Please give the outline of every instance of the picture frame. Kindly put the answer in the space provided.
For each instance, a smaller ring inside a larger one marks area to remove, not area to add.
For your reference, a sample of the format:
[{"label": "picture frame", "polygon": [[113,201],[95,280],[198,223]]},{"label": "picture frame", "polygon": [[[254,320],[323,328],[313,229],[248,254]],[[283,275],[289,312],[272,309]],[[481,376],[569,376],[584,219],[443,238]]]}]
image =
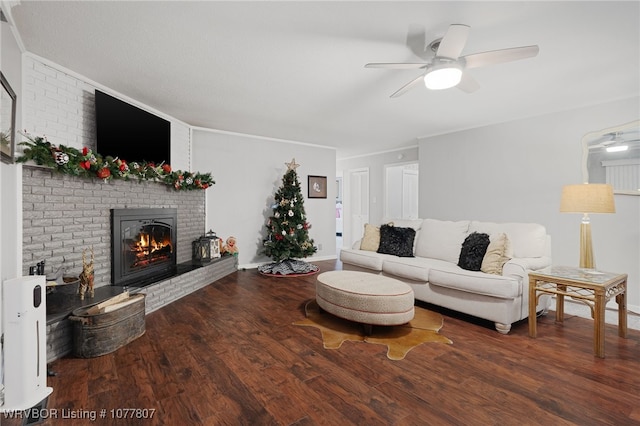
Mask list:
[{"label": "picture frame", "polygon": [[327,198],[327,176],[318,176],[308,175],[308,198],[325,199]]},{"label": "picture frame", "polygon": [[2,72],[0,70],[0,81],[2,88],[0,92],[0,161],[7,163],[14,163],[15,141],[16,100],[16,95]]}]

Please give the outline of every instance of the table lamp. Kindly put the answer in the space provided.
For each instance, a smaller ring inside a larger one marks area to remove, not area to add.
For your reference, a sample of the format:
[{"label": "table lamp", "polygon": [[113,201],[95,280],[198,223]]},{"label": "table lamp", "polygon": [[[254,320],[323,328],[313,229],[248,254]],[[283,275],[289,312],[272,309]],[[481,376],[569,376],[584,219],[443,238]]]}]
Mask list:
[{"label": "table lamp", "polygon": [[615,213],[613,190],[612,186],[608,184],[586,184],[569,185],[563,186],[561,201],[560,212],[571,213],[582,213],[583,216],[580,228],[580,268],[595,269],[595,262],[593,254],[590,222],[589,213]]}]

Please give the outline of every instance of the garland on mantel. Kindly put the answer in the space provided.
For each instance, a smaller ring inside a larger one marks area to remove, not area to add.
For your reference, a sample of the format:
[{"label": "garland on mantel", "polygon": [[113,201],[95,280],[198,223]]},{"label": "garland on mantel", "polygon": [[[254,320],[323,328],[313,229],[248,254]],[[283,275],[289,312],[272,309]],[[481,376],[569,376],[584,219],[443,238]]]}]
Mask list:
[{"label": "garland on mantel", "polygon": [[152,162],[134,162],[128,163],[126,160],[109,156],[104,157],[85,147],[81,151],[75,148],[62,145],[55,145],[46,140],[46,137],[33,137],[24,131],[23,135],[29,140],[18,144],[26,146],[23,152],[15,161],[22,163],[32,160],[39,165],[50,167],[59,172],[68,175],[101,179],[106,182],[111,179],[121,179],[125,180],[136,179],[140,181],[154,181],[161,182],[178,190],[185,190],[206,189],[215,183],[210,173],[189,172],[180,170],[172,171],[171,166],[163,163],[156,165]]}]

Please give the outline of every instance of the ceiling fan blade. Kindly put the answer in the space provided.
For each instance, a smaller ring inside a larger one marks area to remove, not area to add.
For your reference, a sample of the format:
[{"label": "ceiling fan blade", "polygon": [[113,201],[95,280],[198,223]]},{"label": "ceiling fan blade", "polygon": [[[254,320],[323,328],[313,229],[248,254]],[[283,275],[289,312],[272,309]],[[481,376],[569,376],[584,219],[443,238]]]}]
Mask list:
[{"label": "ceiling fan blade", "polygon": [[413,54],[422,59],[427,60],[429,56],[432,56],[432,52],[427,49],[426,43],[425,30],[423,26],[413,24],[409,26],[406,40],[406,44]]},{"label": "ceiling fan blade", "polygon": [[480,87],[479,83],[465,71],[462,75],[461,80],[456,87],[463,91],[467,93],[471,93],[479,89]]},{"label": "ceiling fan blade", "polygon": [[527,46],[503,49],[472,54],[463,57],[466,64],[466,68],[474,68],[523,59],[536,56],[539,52],[539,48],[536,44],[531,46]]},{"label": "ceiling fan blade", "polygon": [[393,98],[398,97],[402,95],[408,91],[422,81],[423,81],[424,75],[421,75],[416,78],[403,86],[389,97]]},{"label": "ceiling fan blade", "polygon": [[588,150],[598,149],[603,148],[607,148],[613,145],[619,144],[622,145],[628,144],[632,144],[631,148],[633,149],[635,145],[636,142],[640,142],[640,139],[634,139],[630,140],[609,140],[596,144],[586,146]]},{"label": "ceiling fan blade", "polygon": [[365,68],[378,68],[399,69],[417,69],[424,68],[429,64],[423,63],[369,63],[365,65]]},{"label": "ceiling fan blade", "polygon": [[439,46],[436,53],[436,57],[443,57],[455,60],[459,57],[466,43],[470,27],[462,24],[451,24],[449,27],[445,35],[440,42]]}]

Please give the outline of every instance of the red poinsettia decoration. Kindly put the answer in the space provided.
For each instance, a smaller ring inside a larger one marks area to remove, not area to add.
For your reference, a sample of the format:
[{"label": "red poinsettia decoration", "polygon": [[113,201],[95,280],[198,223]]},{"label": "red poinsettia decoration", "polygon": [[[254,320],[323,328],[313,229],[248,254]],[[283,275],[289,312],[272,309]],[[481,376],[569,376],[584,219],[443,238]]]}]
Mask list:
[{"label": "red poinsettia decoration", "polygon": [[162,170],[166,173],[170,173],[172,170],[170,165],[168,164],[163,164],[162,166]]},{"label": "red poinsettia decoration", "polygon": [[96,173],[97,177],[101,179],[108,179],[111,175],[111,171],[106,167],[99,169]]},{"label": "red poinsettia decoration", "polygon": [[119,171],[122,172],[128,171],[129,169],[128,165],[125,160],[118,159],[116,163],[118,166]]}]

